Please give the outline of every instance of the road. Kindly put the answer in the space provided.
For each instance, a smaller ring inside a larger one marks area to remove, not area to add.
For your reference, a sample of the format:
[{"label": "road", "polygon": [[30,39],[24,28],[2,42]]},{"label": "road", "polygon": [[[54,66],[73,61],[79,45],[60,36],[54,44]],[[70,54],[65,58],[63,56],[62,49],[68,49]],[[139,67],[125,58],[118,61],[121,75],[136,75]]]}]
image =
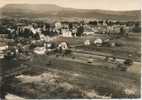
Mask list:
[{"label": "road", "polygon": [[[79,50],[73,50],[73,55],[77,57],[75,58],[77,58],[88,61],[88,59],[92,59],[96,61],[96,60],[98,61],[93,63],[97,64],[96,63],[101,61],[102,62],[106,64],[106,62],[104,62],[104,60],[106,56],[111,58],[114,57],[105,53],[95,52],[91,52]],[[141,74],[141,62],[135,61],[134,61],[132,65],[129,67],[128,72],[134,73]],[[125,59],[121,57],[117,57],[119,58],[116,58],[116,61],[120,63],[122,63],[126,60]],[[116,66],[116,63],[111,62],[114,63],[112,64]]]}]

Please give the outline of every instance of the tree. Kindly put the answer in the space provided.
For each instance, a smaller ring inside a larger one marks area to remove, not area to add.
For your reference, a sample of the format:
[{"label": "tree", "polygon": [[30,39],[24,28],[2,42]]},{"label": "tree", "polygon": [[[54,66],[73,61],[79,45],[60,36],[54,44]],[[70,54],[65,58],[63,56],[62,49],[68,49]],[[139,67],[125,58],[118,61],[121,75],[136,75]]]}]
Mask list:
[{"label": "tree", "polygon": [[133,60],[129,59],[126,59],[124,62],[125,65],[130,66],[133,64]]},{"label": "tree", "polygon": [[133,32],[141,32],[141,28],[139,23],[136,23],[133,29],[132,28]]},{"label": "tree", "polygon": [[77,34],[75,35],[80,36],[82,35],[84,31],[84,27],[83,26],[79,26],[81,27],[77,28]]}]

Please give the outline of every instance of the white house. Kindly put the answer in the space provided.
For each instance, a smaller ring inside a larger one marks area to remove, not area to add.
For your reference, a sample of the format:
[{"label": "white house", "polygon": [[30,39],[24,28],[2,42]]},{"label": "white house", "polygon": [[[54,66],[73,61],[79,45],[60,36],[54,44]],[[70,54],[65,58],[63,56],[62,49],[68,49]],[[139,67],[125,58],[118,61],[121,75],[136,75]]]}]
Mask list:
[{"label": "white house", "polygon": [[62,24],[60,22],[56,22],[55,25],[55,29],[57,29],[57,30],[61,28],[62,26]]},{"label": "white house", "polygon": [[85,44],[86,46],[91,44],[90,41],[91,40],[85,40],[84,42],[84,46]]},{"label": "white house", "polygon": [[67,29],[62,29],[61,33],[62,31],[62,36],[65,37],[72,37],[72,32]]},{"label": "white house", "polygon": [[59,49],[61,46],[62,50],[67,50],[68,48],[68,46],[66,42],[61,42],[58,46]]},{"label": "white house", "polygon": [[103,40],[99,38],[95,40],[94,43],[94,44],[98,46],[102,46]]}]

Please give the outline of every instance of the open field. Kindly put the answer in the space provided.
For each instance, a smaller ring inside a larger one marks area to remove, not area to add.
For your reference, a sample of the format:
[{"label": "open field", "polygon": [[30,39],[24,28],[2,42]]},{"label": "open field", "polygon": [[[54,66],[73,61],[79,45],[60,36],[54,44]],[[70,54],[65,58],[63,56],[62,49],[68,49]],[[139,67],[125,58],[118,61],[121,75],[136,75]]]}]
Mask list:
[{"label": "open field", "polygon": [[138,61],[140,61],[140,57],[141,53],[140,54],[141,48],[141,34],[139,33],[129,33],[129,34],[128,38],[123,37],[119,39],[115,39],[111,41],[114,42],[116,42],[121,44],[121,46],[119,47],[97,47],[94,45],[93,44],[88,46],[84,46],[84,42],[85,40],[89,40],[93,43],[94,40],[98,38],[105,39],[109,38],[109,36],[102,34],[98,34],[87,36],[85,36],[81,38],[58,38],[60,39],[56,41],[67,41],[71,46],[72,47],[77,48],[75,49],[80,49],[85,51],[106,53],[106,55],[108,54],[113,56],[114,54],[116,57],[129,58],[129,55],[132,55],[132,59]]},{"label": "open field", "polygon": [[[53,84],[49,84],[49,82],[44,82],[45,78],[41,83],[39,79],[38,82],[20,83],[22,82],[16,79],[12,80],[11,81],[10,88],[8,92],[20,96],[27,98],[54,98],[58,97],[63,98],[68,98],[69,92],[74,91],[75,94],[70,93],[70,98],[103,98],[103,96],[108,97],[118,98],[123,97],[125,98],[130,97],[139,97],[140,93],[140,74],[138,73],[125,72],[109,69],[103,68],[104,65],[101,60],[99,63],[96,58],[94,65],[86,63],[86,62],[82,63],[81,61],[70,60],[70,58],[66,57],[61,57],[57,58],[55,55],[41,56],[35,55],[34,57],[33,55],[33,60],[27,63],[30,68],[31,66],[31,70],[23,72],[19,75],[28,75],[24,77],[35,77],[44,73],[53,73],[52,75],[56,74],[59,78],[59,81],[57,77],[58,82],[57,83],[55,82],[57,86],[57,88],[53,91],[52,91],[48,88],[53,88]],[[67,89],[67,90],[60,87],[60,84],[63,84],[64,82],[74,87],[75,91],[73,90]],[[84,91],[89,93],[88,91],[96,91],[96,95],[92,94],[95,96],[91,97],[90,97],[85,94],[83,95]],[[127,94],[126,92],[127,90],[131,91],[135,91],[133,95],[133,93]],[[51,65],[50,65],[46,62],[51,61]],[[31,86],[33,85],[31,84],[35,84],[35,88]],[[49,90],[48,91],[50,92],[43,92],[45,91]],[[62,93],[58,94],[60,90],[61,92]],[[55,93],[54,97],[52,94],[53,94]],[[76,58],[76,60],[78,59],[80,58]],[[50,94],[51,95],[48,95],[46,94]],[[105,65],[108,66],[108,64]]]}]

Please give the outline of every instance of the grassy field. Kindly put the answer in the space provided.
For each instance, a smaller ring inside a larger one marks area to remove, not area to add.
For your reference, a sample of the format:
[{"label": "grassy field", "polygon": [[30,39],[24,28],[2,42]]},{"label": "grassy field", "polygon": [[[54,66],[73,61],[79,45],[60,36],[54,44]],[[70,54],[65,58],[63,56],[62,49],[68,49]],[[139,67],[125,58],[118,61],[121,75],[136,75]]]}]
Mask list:
[{"label": "grassy field", "polygon": [[86,50],[89,51],[95,51],[93,52],[97,51],[108,54],[113,54],[111,55],[129,58],[129,55],[132,55],[132,59],[136,59],[140,61],[141,49],[141,34],[139,33],[129,33],[129,34],[128,38],[122,37],[118,39],[114,39],[110,41],[115,42],[122,44],[121,45],[120,47],[99,47],[97,48],[96,46],[92,45],[88,46],[84,46],[84,42],[85,40],[89,40],[93,43],[94,40],[98,38],[105,39],[110,38],[107,35],[103,34],[97,34],[88,36],[80,37],[82,38],[77,37],[73,38],[60,38],[56,41],[67,41],[70,45],[70,46],[74,47],[78,49],[82,49],[86,51]]},{"label": "grassy field", "polygon": [[[79,63],[80,62],[69,61],[61,58],[61,59],[55,57],[45,56],[34,56],[34,58],[32,62],[30,62],[32,69],[33,70],[24,73],[22,74],[27,75],[34,76],[39,75],[46,72],[46,73],[51,72],[55,73],[61,77],[60,81],[56,83],[58,87],[61,80],[61,82],[66,82],[70,84],[75,87],[77,87],[75,89],[81,88],[81,91],[87,91],[91,90],[96,91],[97,94],[101,96],[110,96],[113,98],[125,98],[134,97],[138,98],[140,95],[140,75],[133,73],[124,72],[107,69],[104,68],[104,67],[87,64]],[[45,85],[43,86],[42,81],[39,86],[38,84],[40,83],[31,83],[26,85],[18,81],[11,81],[11,86],[14,90],[8,92],[12,93],[12,92],[16,94],[17,95],[28,98],[33,98],[31,97],[38,98],[54,98],[52,94],[56,93],[54,94],[55,98],[68,98],[68,94],[67,90],[60,90],[56,89],[51,92],[48,93],[52,95],[47,96],[46,92],[42,92],[43,87],[48,87]],[[90,98],[85,96],[79,95],[81,93],[77,90],[79,93],[74,92],[80,96],[77,98]],[[35,84],[35,91],[31,92],[29,91],[34,88],[32,88],[32,84]],[[130,94],[126,92],[127,90],[132,91],[135,93]],[[50,59],[51,61],[51,65],[46,64]],[[46,89],[45,91],[51,91],[53,88],[51,84],[51,90]],[[76,98],[71,93],[70,98]],[[37,95],[32,96],[32,93]],[[60,91],[62,93],[64,93],[59,95]],[[23,92],[20,94],[18,93]],[[15,88],[16,85],[16,90]]]}]

